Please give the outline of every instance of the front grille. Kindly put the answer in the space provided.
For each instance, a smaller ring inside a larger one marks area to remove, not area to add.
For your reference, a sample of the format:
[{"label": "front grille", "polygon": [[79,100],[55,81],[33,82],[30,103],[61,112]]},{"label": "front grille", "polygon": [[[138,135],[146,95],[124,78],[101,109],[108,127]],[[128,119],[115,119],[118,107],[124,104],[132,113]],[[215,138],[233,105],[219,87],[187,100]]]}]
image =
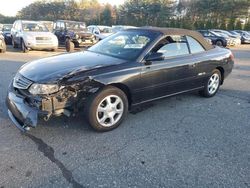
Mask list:
[{"label": "front grille", "polygon": [[51,40],[51,37],[36,37],[36,40]]},{"label": "front grille", "polygon": [[20,74],[17,74],[14,78],[13,85],[15,88],[22,89],[28,89],[32,83],[32,81],[31,81]]}]

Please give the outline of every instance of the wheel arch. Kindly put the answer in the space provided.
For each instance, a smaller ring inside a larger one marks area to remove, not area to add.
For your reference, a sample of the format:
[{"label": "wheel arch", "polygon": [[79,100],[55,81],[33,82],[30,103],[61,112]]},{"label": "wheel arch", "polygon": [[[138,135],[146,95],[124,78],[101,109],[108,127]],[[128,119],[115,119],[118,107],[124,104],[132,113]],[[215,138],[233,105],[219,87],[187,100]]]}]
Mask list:
[{"label": "wheel arch", "polygon": [[131,92],[128,86],[122,83],[113,83],[106,86],[112,86],[117,88],[123,91],[126,95],[128,100],[129,106],[130,107],[132,103],[132,99]]},{"label": "wheel arch", "polygon": [[219,66],[215,68],[220,71],[221,75],[221,86],[224,82],[224,73],[225,71],[223,67]]}]

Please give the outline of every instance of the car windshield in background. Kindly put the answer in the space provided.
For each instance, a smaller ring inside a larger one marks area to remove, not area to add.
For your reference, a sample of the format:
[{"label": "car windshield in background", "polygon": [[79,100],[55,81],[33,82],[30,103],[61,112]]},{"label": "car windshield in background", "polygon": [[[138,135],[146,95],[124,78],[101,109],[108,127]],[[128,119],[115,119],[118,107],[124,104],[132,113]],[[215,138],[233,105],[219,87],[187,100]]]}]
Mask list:
[{"label": "car windshield in background", "polygon": [[86,29],[86,24],[85,23],[75,22],[66,22],[66,29],[69,30],[81,30]]},{"label": "car windshield in background", "polygon": [[44,24],[38,23],[22,23],[22,25],[23,31],[28,32],[48,32],[48,30]]},{"label": "car windshield in background", "polygon": [[141,32],[132,31],[129,31],[125,32],[120,32],[105,39],[101,41],[95,45],[89,48],[88,51],[89,51],[106,55],[116,57],[121,59],[132,60],[136,59],[149,44],[149,43],[155,39],[158,35],[157,33]]},{"label": "car windshield in background", "polygon": [[230,36],[224,33],[217,33],[216,31],[217,34],[223,37],[227,37],[226,38]]},{"label": "car windshield in background", "polygon": [[221,37],[221,35],[213,31],[209,31],[214,35],[220,37]]},{"label": "car windshield in background", "polygon": [[112,28],[106,27],[99,27],[100,32],[103,33],[112,33],[112,31],[113,33]]},{"label": "car windshield in background", "polygon": [[12,25],[4,25],[2,30],[5,31],[11,31]]}]

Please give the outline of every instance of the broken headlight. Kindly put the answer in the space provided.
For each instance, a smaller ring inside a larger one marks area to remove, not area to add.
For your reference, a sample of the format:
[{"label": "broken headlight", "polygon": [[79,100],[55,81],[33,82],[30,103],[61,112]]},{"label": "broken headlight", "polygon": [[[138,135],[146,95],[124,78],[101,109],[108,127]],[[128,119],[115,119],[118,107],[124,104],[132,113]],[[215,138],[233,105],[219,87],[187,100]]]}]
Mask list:
[{"label": "broken headlight", "polygon": [[50,94],[58,92],[60,88],[58,85],[54,84],[37,84],[35,83],[34,85],[33,83],[29,89],[29,92],[34,95],[45,94]]}]

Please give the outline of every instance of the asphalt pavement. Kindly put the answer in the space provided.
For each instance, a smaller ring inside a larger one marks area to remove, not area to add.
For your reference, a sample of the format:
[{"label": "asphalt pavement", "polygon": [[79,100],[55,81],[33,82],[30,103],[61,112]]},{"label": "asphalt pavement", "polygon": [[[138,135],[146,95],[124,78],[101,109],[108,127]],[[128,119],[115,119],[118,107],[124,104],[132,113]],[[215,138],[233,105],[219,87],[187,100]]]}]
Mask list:
[{"label": "asphalt pavement", "polygon": [[140,187],[146,188],[159,187],[228,187],[250,187],[250,44],[231,49],[235,56],[235,68],[215,97],[209,99],[200,97],[197,93],[183,94],[145,105],[129,114],[125,122],[118,128],[110,132],[100,133],[93,131],[80,115],[74,118],[60,117],[54,118],[50,121],[42,123],[36,128],[25,134],[21,133],[8,118],[5,105],[5,98],[8,85],[18,69],[26,62],[43,57],[65,53],[62,49],[57,52],[32,51],[26,54],[10,48],[6,54],[0,54],[0,188],[17,187]]}]

